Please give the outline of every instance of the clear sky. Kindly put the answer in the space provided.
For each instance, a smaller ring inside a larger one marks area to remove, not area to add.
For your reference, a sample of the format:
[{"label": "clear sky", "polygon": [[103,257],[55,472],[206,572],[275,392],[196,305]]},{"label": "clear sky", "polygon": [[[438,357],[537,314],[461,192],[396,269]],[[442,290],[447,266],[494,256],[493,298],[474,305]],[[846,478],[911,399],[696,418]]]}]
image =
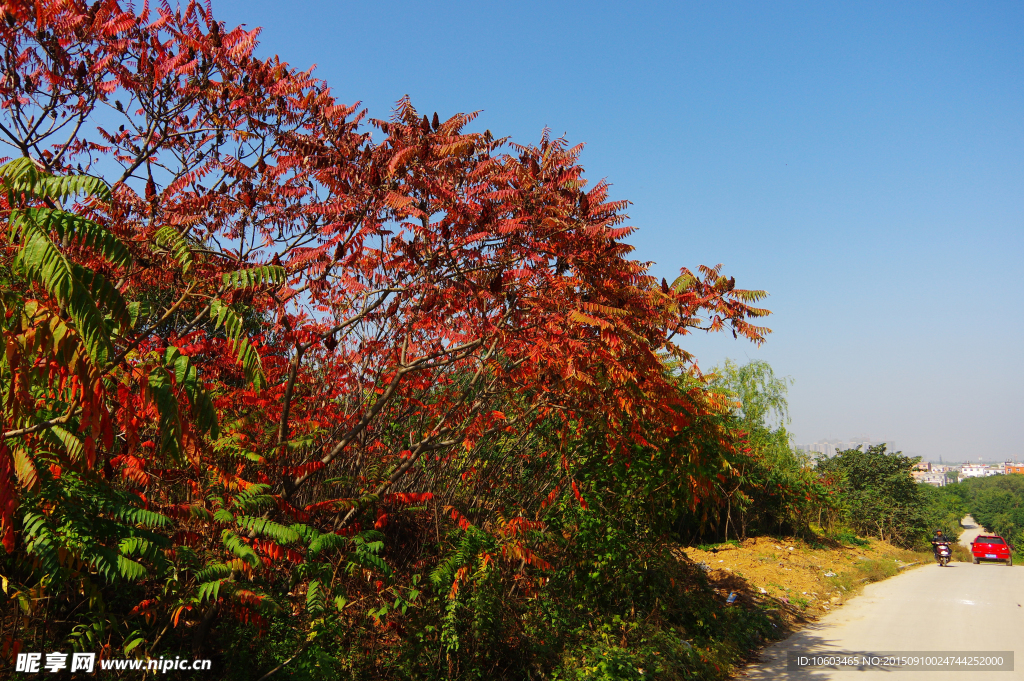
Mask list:
[{"label": "clear sky", "polygon": [[679,267],[721,263],[740,287],[767,289],[773,334],[761,349],[720,334],[687,342],[706,370],[723,359],[761,358],[795,382],[790,391],[791,428],[798,442],[866,435],[927,459],[1024,458],[1024,263],[1024,2],[699,3],[365,2],[214,0],[215,16],[232,25],[263,26],[259,53],[316,70],[342,102],[362,101],[373,117],[386,119],[394,102],[408,92],[418,110],[443,116],[482,109],[479,127],[522,141],[537,141],[544,127],[587,145],[583,160],[590,179],[609,178],[615,198],[630,199],[636,258],[652,262],[652,273],[672,279]]}]

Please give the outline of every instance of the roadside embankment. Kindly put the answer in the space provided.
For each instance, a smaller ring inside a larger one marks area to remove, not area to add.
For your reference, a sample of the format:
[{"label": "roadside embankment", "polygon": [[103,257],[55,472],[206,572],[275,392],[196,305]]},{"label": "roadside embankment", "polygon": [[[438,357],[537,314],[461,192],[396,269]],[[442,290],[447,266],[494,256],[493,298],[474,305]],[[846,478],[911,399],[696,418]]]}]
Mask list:
[{"label": "roadside embankment", "polygon": [[732,607],[769,607],[777,610],[791,630],[840,606],[868,583],[879,581],[898,574],[903,569],[932,561],[931,553],[904,550],[881,541],[856,539],[848,543],[813,543],[793,538],[760,537],[738,542],[680,549],[679,553],[705,569],[715,590],[724,601],[732,600]]}]

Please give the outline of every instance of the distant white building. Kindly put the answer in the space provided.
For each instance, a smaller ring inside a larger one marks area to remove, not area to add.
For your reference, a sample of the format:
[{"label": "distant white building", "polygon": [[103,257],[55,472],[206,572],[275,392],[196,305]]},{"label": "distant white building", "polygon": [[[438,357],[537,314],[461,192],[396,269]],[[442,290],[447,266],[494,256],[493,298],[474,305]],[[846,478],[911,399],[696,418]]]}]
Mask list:
[{"label": "distant white building", "polygon": [[987,465],[977,464],[966,464],[960,467],[960,477],[963,478],[984,477],[987,473]]},{"label": "distant white building", "polygon": [[986,477],[991,475],[998,474],[1000,471],[986,464],[964,464],[960,470],[960,477],[963,478]]}]

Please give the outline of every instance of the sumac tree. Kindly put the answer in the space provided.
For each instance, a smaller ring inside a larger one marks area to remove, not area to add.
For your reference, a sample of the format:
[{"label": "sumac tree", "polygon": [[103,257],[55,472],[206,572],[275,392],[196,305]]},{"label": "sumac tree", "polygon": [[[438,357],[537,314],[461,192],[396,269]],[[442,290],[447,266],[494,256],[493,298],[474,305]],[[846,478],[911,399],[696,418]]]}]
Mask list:
[{"label": "sumac tree", "polygon": [[[748,321],[767,312],[750,306],[764,294],[739,289],[716,268],[686,271],[670,286],[629,258],[623,201],[610,201],[606,182],[588,186],[578,161],[580,148],[546,136],[531,146],[468,130],[477,115],[425,116],[403,98],[388,120],[371,120],[355,105],[341,104],[313,74],[254,54],[258,31],[224,27],[200,2],[135,10],[114,0],[12,0],[3,4],[0,136],[9,149],[2,177],[8,229],[0,242],[4,284],[0,522],[8,554],[52,552],[50,589],[104,579],[133,582],[141,599],[131,612],[150,625],[120,638],[126,650],[152,650],[169,629],[188,628],[199,648],[216,618],[225,613],[256,623],[282,607],[304,613],[300,626],[321,626],[346,612],[339,574],[368,575],[355,583],[378,603],[401,607],[415,590],[392,579],[379,536],[399,508],[424,505],[466,527],[475,508],[499,514],[492,530],[508,547],[501,557],[522,571],[540,562],[526,545],[523,513],[560,489],[578,490],[566,464],[571,436],[599,421],[609,457],[628,457],[634,446],[671,438],[712,407],[697,387],[688,395],[665,370],[665,358],[688,359],[675,340],[697,328],[732,331],[759,342],[766,330]],[[91,526],[57,508],[74,494],[85,500]],[[26,590],[39,573],[28,568],[16,576]],[[484,451],[503,453],[482,466]]]}]

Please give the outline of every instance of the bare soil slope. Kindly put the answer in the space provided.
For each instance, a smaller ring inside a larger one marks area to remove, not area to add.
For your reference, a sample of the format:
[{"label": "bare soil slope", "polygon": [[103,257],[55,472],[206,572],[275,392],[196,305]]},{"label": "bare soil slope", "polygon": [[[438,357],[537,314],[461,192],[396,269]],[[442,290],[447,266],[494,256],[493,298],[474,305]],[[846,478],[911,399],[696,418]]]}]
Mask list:
[{"label": "bare soil slope", "polygon": [[732,597],[737,606],[767,604],[777,607],[786,622],[792,627],[814,619],[841,605],[868,583],[881,580],[899,573],[902,569],[931,560],[931,555],[902,550],[882,541],[868,540],[862,545],[822,544],[812,545],[800,539],[788,538],[758,537],[735,543],[702,548],[692,547],[678,550],[689,559],[705,568],[716,590],[724,600]]}]

